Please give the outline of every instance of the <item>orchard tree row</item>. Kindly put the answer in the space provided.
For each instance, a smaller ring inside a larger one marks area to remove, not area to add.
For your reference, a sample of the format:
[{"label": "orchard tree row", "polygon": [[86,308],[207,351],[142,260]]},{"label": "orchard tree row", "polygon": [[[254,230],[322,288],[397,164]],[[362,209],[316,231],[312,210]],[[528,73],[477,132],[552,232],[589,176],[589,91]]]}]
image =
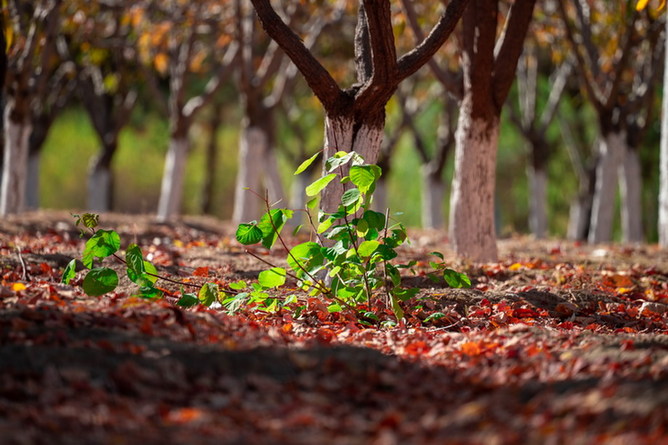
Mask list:
[{"label": "orchard tree row", "polygon": [[[399,135],[408,133],[422,163],[423,225],[439,228],[444,225],[446,184],[443,177],[446,160],[454,154],[454,175],[450,189],[449,227],[451,243],[458,254],[476,261],[496,260],[495,191],[498,146],[503,112],[523,138],[529,153],[530,227],[537,238],[547,235],[548,168],[555,153],[567,151],[580,184],[571,209],[569,237],[604,243],[612,238],[618,189],[624,242],[643,241],[642,179],[641,150],[654,150],[646,136],[659,118],[659,93],[665,46],[665,22],[656,5],[630,0],[615,2],[600,0],[453,0],[441,2],[380,0],[272,2],[266,0],[7,0],[3,10],[7,55],[5,80],[4,151],[0,200],[0,215],[16,214],[35,202],[40,150],[57,115],[71,103],[78,102],[86,111],[100,140],[100,151],[90,167],[88,208],[99,211],[111,209],[113,184],[112,161],[119,145],[119,135],[138,104],[161,114],[169,123],[169,140],[158,206],[158,219],[165,220],[178,216],[193,125],[207,117],[213,130],[227,124],[241,127],[233,218],[237,222],[258,218],[260,200],[245,190],[268,191],[270,203],[287,199],[279,173],[277,151],[282,151],[296,163],[309,156],[305,141],[296,151],[284,146],[277,136],[276,120],[287,116],[297,138],[305,132],[294,115],[314,112],[309,96],[317,98],[324,121],[323,160],[340,150],[359,152],[367,162],[380,164],[388,172]],[[223,122],[220,111],[231,90],[235,92],[241,121]],[[421,113],[436,103],[440,114],[438,127],[428,132],[416,123]],[[344,189],[332,183],[325,189],[319,206],[332,212]],[[399,110],[386,127],[386,107],[393,97]],[[383,207],[383,190],[380,186],[375,201]],[[301,196],[290,204],[299,208]]]}]

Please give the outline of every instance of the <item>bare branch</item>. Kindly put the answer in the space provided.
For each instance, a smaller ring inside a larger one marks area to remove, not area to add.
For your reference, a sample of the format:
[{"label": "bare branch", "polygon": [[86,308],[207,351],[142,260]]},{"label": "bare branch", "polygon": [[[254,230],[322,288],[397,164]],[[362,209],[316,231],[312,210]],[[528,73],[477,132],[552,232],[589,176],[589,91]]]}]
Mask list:
[{"label": "bare branch", "polygon": [[439,20],[425,39],[412,50],[402,56],[397,63],[399,81],[401,81],[414,73],[431,59],[436,52],[450,36],[463,14],[470,0],[452,0],[449,4]]},{"label": "bare branch", "polygon": [[528,29],[531,21],[536,0],[516,0],[511,6],[500,37],[499,38],[494,52],[495,56],[493,80],[494,99],[499,110],[505,101],[514,80],[517,62],[521,54]]},{"label": "bare branch", "polygon": [[304,77],[316,96],[321,102],[327,111],[335,109],[341,99],[345,94],[339,87],[328,71],[323,67],[304,45],[300,38],[294,33],[276,13],[268,0],[251,0],[264,29],[271,38],[275,40],[297,67]]}]

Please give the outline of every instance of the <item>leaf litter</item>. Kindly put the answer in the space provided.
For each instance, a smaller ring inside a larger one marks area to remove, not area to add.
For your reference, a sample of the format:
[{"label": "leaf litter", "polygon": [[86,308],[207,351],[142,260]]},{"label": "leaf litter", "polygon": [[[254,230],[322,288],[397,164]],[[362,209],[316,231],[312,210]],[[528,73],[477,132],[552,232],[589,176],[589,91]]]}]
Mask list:
[{"label": "leaf litter", "polygon": [[[69,287],[59,283],[60,272],[84,245],[66,213],[40,212],[0,222],[2,281],[0,285],[0,433],[4,443],[155,443],[459,443],[664,443],[668,436],[668,256],[656,247],[590,246],[554,241],[539,242],[522,238],[501,241],[502,261],[493,264],[470,265],[449,259],[472,279],[472,289],[449,289],[419,273],[404,280],[421,290],[406,308],[406,321],[394,329],[364,325],[347,312],[331,313],[316,298],[308,299],[301,315],[247,310],[231,317],[214,308],[183,309],[175,305],[178,287],[164,284],[167,297],[156,302],[133,297],[130,281],[105,297],[86,297],[75,278]],[[147,217],[105,215],[104,222],[143,249],[163,272],[188,283],[252,281],[264,267],[235,245],[233,228],[208,218],[188,218],[173,224],[156,224]],[[400,253],[425,264],[433,248],[447,252],[442,233],[416,230],[411,245]],[[288,287],[276,291],[277,298],[298,292]]]}]

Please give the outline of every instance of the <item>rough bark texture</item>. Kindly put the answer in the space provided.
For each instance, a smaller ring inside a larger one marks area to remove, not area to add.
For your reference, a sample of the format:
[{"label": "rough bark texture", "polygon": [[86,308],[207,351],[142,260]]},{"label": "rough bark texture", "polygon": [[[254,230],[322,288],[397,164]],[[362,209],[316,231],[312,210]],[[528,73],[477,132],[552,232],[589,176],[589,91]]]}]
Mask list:
[{"label": "rough bark texture", "polygon": [[444,227],[444,209],[445,185],[442,179],[431,174],[428,168],[423,167],[421,171],[423,188],[422,186],[422,228],[441,229]]},{"label": "rough bark texture", "polygon": [[494,209],[495,172],[500,116],[501,110],[510,89],[533,11],[535,0],[518,0],[510,7],[501,35],[497,38],[499,6],[498,0],[476,0],[470,3],[463,17],[462,60],[464,83],[464,96],[461,104],[456,137],[455,170],[450,203],[450,238],[457,255],[478,262],[496,261],[497,255]]},{"label": "rough bark texture", "polygon": [[29,138],[31,130],[31,126],[29,122],[19,122],[15,121],[8,116],[11,114],[11,104],[5,114],[5,143],[2,170],[2,182],[0,198],[0,216],[4,216],[21,212],[25,209],[26,188],[28,173],[28,162]]},{"label": "rough bark texture", "polygon": [[453,180],[450,213],[450,234],[453,247],[459,256],[480,262],[495,261],[498,257],[494,216],[495,173],[499,126],[498,120],[491,122],[479,119],[472,119],[468,113],[461,113],[456,137],[455,166],[455,174]]},{"label": "rough bark texture", "polygon": [[548,227],[547,202],[547,186],[548,180],[547,173],[544,169],[540,169],[530,166],[528,170],[529,187],[530,193],[529,223],[531,231],[537,239],[541,239],[546,236]]},{"label": "rough bark texture", "polygon": [[163,174],[160,197],[158,208],[157,217],[159,221],[166,221],[178,215],[181,207],[183,187],[187,157],[189,146],[189,142],[186,135],[186,137],[171,138],[165,162],[165,166]]},{"label": "rough bark texture", "polygon": [[263,131],[256,127],[248,127],[243,129],[240,142],[237,177],[235,189],[235,194],[234,207],[232,219],[235,223],[245,222],[258,219],[264,209],[260,207],[261,199],[253,193],[256,193],[263,197],[264,193],[261,189],[261,170],[260,166],[264,161],[263,157],[266,150],[267,140],[266,135]]},{"label": "rough bark texture", "polygon": [[622,223],[622,239],[624,242],[639,243],[644,241],[642,217],[642,176],[640,158],[638,151],[633,149],[626,145],[623,156],[623,161],[619,172],[621,201]]},{"label": "rough bark texture", "polygon": [[591,226],[588,239],[591,243],[607,242],[612,239],[612,235],[618,175],[618,171],[621,164],[625,149],[625,142],[626,136],[624,132],[611,132],[603,136],[600,145],[600,155],[597,166],[596,177],[596,184],[591,219]]}]

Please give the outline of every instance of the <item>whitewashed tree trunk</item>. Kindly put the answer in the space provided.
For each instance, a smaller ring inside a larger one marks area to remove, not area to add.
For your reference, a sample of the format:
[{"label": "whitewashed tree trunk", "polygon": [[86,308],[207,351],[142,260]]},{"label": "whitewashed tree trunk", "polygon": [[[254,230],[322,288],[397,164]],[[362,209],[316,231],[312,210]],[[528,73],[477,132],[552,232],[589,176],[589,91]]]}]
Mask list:
[{"label": "whitewashed tree trunk", "polygon": [[[668,94],[663,94],[662,101],[661,133],[660,146],[660,175],[658,217],[658,229],[659,243],[661,247],[668,247]],[[668,51],[664,51],[664,68],[663,91],[668,93]],[[665,20],[666,24],[666,35],[668,35],[668,20]]]},{"label": "whitewashed tree trunk", "polygon": [[166,157],[157,216],[159,221],[166,221],[178,215],[181,207],[186,163],[189,145],[187,136],[182,138],[171,138],[169,148]]},{"label": "whitewashed tree trunk", "polygon": [[422,180],[422,227],[433,229],[442,229],[444,225],[444,207],[445,189],[443,181],[433,176],[428,169],[423,167],[421,170]]},{"label": "whitewashed tree trunk", "polygon": [[537,239],[541,239],[545,237],[547,233],[547,181],[548,183],[547,172],[543,169],[536,169],[530,165],[528,169],[529,189],[530,196],[529,201],[529,223],[531,231]]},{"label": "whitewashed tree trunk", "polygon": [[28,122],[16,122],[9,118],[11,111],[11,105],[6,108],[5,129],[5,141],[3,162],[2,179],[0,190],[0,216],[4,216],[19,213],[25,209],[26,187],[28,176],[28,162],[29,138],[31,131],[31,124]]},{"label": "whitewashed tree trunk", "polygon": [[588,240],[593,243],[611,242],[617,189],[618,170],[623,156],[626,136],[624,131],[608,133],[600,142],[600,156],[597,167],[596,176],[596,184],[591,219],[591,225]]},{"label": "whitewashed tree trunk", "polygon": [[94,212],[106,212],[110,210],[111,196],[110,197],[112,176],[110,169],[105,166],[96,165],[92,165],[88,176],[87,199],[87,208]]},{"label": "whitewashed tree trunk", "polygon": [[476,262],[487,262],[496,261],[498,256],[496,241],[494,214],[495,172],[499,130],[499,122],[498,118],[491,122],[472,118],[468,113],[460,112],[456,136],[455,167],[450,203],[450,238],[457,255]]},{"label": "whitewashed tree trunk", "polygon": [[276,154],[276,150],[269,146],[266,134],[263,140],[267,141],[264,145],[264,162],[260,164],[263,175],[265,188],[267,189],[270,204],[279,203],[278,207],[285,207],[289,204],[285,200],[285,195],[282,180],[279,172],[278,161]]},{"label": "whitewashed tree trunk", "polygon": [[40,174],[41,152],[40,150],[28,155],[28,177],[26,187],[26,205],[28,209],[35,209],[39,208],[39,190]]},{"label": "whitewashed tree trunk", "polygon": [[[325,138],[324,161],[339,151],[355,151],[362,156],[367,164],[372,164],[376,162],[380,153],[384,132],[383,126],[373,126],[362,123],[358,131],[354,131],[355,123],[353,117],[342,117],[332,118],[325,116]],[[321,197],[320,208],[327,212],[335,212],[339,205],[344,186],[334,179],[323,191]]]},{"label": "whitewashed tree trunk", "polygon": [[622,219],[623,241],[631,243],[638,243],[643,242],[644,238],[642,222],[642,176],[640,159],[638,151],[630,148],[627,144],[624,153],[624,158],[619,172],[620,178],[621,207]]},{"label": "whitewashed tree trunk", "polygon": [[567,231],[567,238],[570,240],[577,241],[586,240],[587,236],[587,229],[590,223],[591,207],[591,201],[588,197],[580,195],[578,196],[571,202],[569,214],[569,221]]},{"label": "whitewashed tree trunk", "polygon": [[263,196],[263,190],[260,190],[262,165],[264,161],[263,157],[266,151],[266,147],[268,142],[265,132],[256,127],[247,127],[243,129],[240,139],[238,166],[237,176],[235,188],[235,197],[233,214],[232,218],[235,223],[247,222],[259,218],[263,210],[260,206],[261,202],[259,197],[252,193],[253,192]]}]

